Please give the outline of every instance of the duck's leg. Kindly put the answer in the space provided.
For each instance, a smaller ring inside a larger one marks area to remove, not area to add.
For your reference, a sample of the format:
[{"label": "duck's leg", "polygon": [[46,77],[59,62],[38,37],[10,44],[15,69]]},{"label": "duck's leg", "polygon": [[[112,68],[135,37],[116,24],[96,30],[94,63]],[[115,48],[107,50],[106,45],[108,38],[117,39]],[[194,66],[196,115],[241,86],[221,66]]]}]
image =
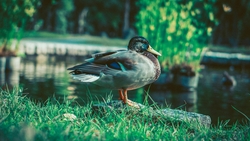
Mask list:
[{"label": "duck's leg", "polygon": [[127,100],[128,102],[127,97],[127,90],[125,89],[121,90],[119,90],[119,93],[120,99],[124,102],[122,103],[127,104]]},{"label": "duck's leg", "polygon": [[133,101],[129,100],[127,95],[127,91],[125,88],[123,91],[124,95],[124,99],[123,102],[128,105],[132,107],[138,108],[138,107]]},{"label": "duck's leg", "polygon": [[124,104],[128,104],[129,106],[128,102],[127,91],[126,89],[123,90],[124,98],[123,100]]},{"label": "duck's leg", "polygon": [[128,105],[132,107],[139,108],[141,108],[134,102],[129,100],[127,94],[127,90],[125,89],[123,90],[119,90],[120,99],[124,102],[123,103]]},{"label": "duck's leg", "polygon": [[124,90],[119,90],[120,101],[121,99],[123,101],[124,100],[124,96],[122,91]]}]

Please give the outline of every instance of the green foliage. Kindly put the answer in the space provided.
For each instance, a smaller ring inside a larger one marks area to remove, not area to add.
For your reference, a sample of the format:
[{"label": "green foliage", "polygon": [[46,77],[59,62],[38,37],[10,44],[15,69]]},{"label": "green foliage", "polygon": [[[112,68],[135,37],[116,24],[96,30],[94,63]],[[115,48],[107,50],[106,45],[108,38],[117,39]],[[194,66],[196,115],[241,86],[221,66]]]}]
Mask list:
[{"label": "green foliage", "polygon": [[67,33],[68,23],[70,23],[66,20],[68,20],[68,17],[73,10],[74,8],[73,1],[69,0],[59,0],[55,3],[56,7],[55,22],[56,26],[55,31],[58,33],[63,33],[63,34]]},{"label": "green foliage", "polygon": [[65,101],[61,103],[54,99],[50,99],[45,103],[36,103],[25,97],[21,96],[22,91],[19,89],[15,89],[11,91],[6,91],[0,90],[0,140],[31,140],[29,141],[38,140],[240,140],[242,139],[249,140],[250,134],[249,122],[244,125],[237,125],[237,124],[230,126],[225,122],[219,122],[217,126],[208,128],[202,125],[197,125],[186,123],[167,122],[157,118],[154,118],[148,114],[142,114],[148,112],[147,109],[142,109],[139,113],[130,111],[126,108],[120,112],[117,112],[113,110],[102,111],[94,113],[90,104],[86,106],[73,105],[73,101]]},{"label": "green foliage", "polygon": [[159,0],[153,1],[145,0],[141,0],[136,4],[141,7],[141,8],[137,16],[138,21],[136,24],[137,29],[140,35],[145,36],[156,50],[161,51],[163,56],[159,58],[163,67],[170,67],[177,64],[189,64],[193,63],[194,67],[199,64],[200,54],[205,43],[206,44],[212,31],[212,24],[208,24],[214,22],[213,13],[210,3],[195,1],[190,1],[183,3],[178,3],[178,1],[173,1]]},{"label": "green foliage", "polygon": [[68,33],[69,28],[70,28],[72,12],[75,10],[74,1],[70,0],[40,0],[39,3],[36,8],[37,10],[37,12],[35,16],[34,17],[33,21],[29,23],[31,27],[31,29],[38,30],[43,30],[55,32],[62,34]]},{"label": "green foliage", "polygon": [[[28,18],[32,17],[32,16],[35,12],[35,8],[34,3],[35,5],[36,0],[24,0],[26,1],[20,0],[1,0],[0,5],[0,15],[1,19],[0,26],[0,54],[4,49],[6,50],[10,49],[10,47],[11,39],[15,38],[19,40],[20,40],[25,24]],[[15,51],[17,50],[16,48]]]},{"label": "green foliage", "polygon": [[[88,10],[85,21],[85,32],[96,35],[100,35],[101,32],[106,32],[110,37],[119,36],[120,33],[121,35],[121,30],[123,25],[122,20],[123,22],[123,11],[124,1],[110,0],[106,1],[96,0],[87,1],[89,0],[81,1],[83,0],[75,0],[76,7],[80,12],[76,11],[75,10],[75,14],[79,16],[81,13],[83,9],[88,9]],[[76,17],[76,22],[79,22],[79,17]]]}]

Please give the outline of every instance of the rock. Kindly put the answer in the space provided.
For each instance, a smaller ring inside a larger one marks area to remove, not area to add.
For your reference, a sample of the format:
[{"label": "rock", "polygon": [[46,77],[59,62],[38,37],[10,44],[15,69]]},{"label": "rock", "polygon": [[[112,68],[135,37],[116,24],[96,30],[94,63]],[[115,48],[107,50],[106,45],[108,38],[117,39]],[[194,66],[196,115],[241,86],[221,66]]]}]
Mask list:
[{"label": "rock", "polygon": [[210,116],[197,113],[192,112],[188,112],[181,110],[176,110],[168,108],[167,109],[157,110],[156,111],[156,115],[161,115],[165,116],[165,118],[170,120],[173,121],[177,121],[190,122],[190,123],[194,122],[198,122],[198,123],[206,126],[209,127],[211,123],[211,119]]},{"label": "rock", "polygon": [[[130,108],[126,108],[132,112],[137,112],[142,113],[145,115],[152,116],[156,118],[162,118],[165,120],[170,121],[185,122],[190,123],[194,123],[194,124],[198,123],[207,127],[209,127],[211,124],[211,120],[210,116],[192,112],[188,112],[181,110],[170,109],[170,108],[156,110],[150,107],[148,107],[142,104],[134,102],[130,100],[129,99],[129,103],[131,103],[134,105]],[[98,111],[99,114],[101,110],[104,113],[109,110],[114,110],[118,112],[124,110],[124,108],[128,107],[128,105],[122,103],[122,101],[115,100],[117,101],[113,101],[106,103],[104,103],[94,104],[92,108],[94,112],[97,111]],[[147,112],[142,112],[146,110],[142,110],[145,109],[146,109]]]}]

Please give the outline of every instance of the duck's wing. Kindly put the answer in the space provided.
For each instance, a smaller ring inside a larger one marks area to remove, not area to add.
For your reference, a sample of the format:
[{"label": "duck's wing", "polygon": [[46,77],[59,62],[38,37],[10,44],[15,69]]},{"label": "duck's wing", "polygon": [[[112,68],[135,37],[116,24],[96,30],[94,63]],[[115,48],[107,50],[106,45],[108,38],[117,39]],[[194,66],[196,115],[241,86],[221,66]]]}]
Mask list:
[{"label": "duck's wing", "polygon": [[116,51],[104,52],[93,54],[92,53],[92,58],[97,59],[101,58],[102,57],[108,56],[115,53],[123,51],[127,51],[125,50],[118,50]]},{"label": "duck's wing", "polygon": [[100,78],[102,74],[114,75],[119,71],[126,71],[126,69],[128,66],[128,60],[130,60],[130,57],[126,57],[132,53],[128,53],[128,51],[124,50],[119,50],[121,51],[110,52],[94,54],[92,57],[92,58],[85,60],[85,62],[79,65],[73,66],[75,67],[68,68],[68,70],[72,70],[70,73],[72,74],[74,79],[77,79],[82,81],[83,82],[91,82],[95,81]]}]

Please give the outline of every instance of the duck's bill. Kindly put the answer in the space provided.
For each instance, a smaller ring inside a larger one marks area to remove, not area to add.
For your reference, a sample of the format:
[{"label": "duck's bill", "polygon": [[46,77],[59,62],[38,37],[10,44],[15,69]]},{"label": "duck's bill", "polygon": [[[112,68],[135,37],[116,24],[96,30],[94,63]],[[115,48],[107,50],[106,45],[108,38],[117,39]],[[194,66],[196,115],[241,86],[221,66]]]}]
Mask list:
[{"label": "duck's bill", "polygon": [[149,52],[158,56],[161,56],[161,54],[153,49],[149,44],[149,46],[147,50]]}]

